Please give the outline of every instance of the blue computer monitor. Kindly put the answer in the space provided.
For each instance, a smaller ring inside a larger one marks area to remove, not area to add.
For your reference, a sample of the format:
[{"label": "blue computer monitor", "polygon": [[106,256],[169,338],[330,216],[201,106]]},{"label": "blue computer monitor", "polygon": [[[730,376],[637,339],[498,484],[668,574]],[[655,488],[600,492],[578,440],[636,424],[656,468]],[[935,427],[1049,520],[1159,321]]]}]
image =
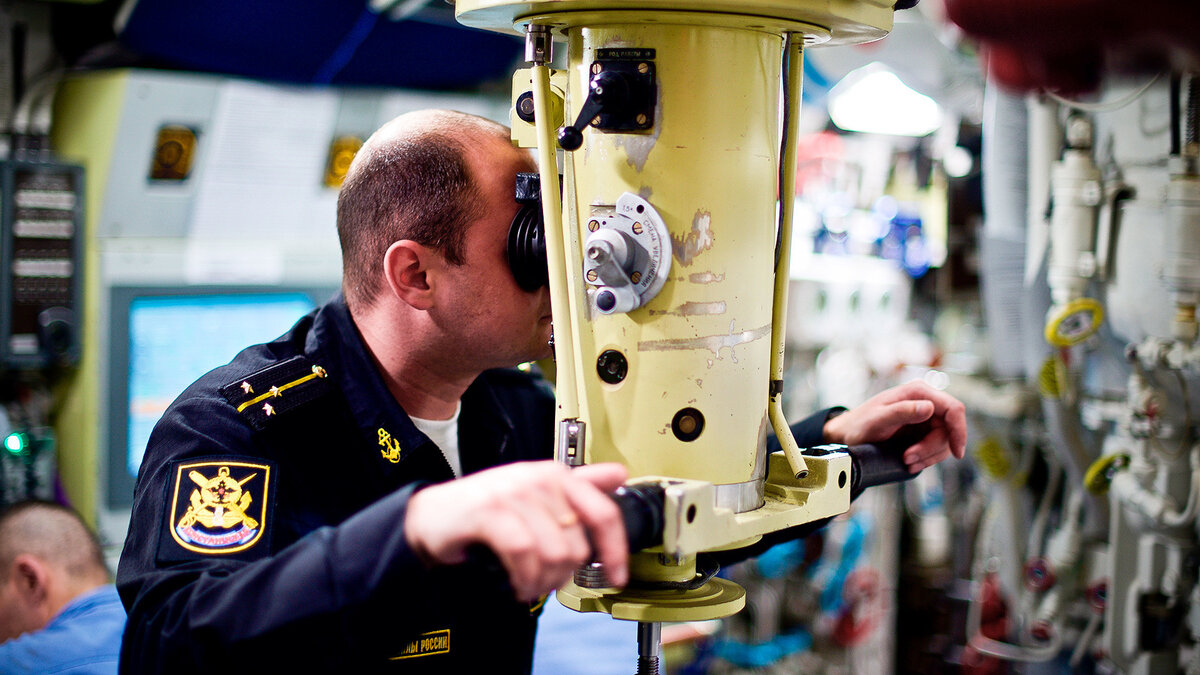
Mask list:
[{"label": "blue computer monitor", "polygon": [[269,341],[284,333],[300,318],[333,295],[333,288],[250,287],[113,287],[111,295],[110,331],[108,484],[107,501],[110,508],[128,507],[132,501],[132,489],[149,436],[167,406],[190,384],[205,373],[230,361],[240,350],[252,344]]}]

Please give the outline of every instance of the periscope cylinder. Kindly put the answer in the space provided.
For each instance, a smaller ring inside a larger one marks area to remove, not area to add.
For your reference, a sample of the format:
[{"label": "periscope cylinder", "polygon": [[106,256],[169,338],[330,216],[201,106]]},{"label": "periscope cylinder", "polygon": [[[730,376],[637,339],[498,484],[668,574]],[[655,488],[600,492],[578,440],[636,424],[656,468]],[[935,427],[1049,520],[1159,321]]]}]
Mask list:
[{"label": "periscope cylinder", "polygon": [[[687,25],[688,19],[661,14],[650,24],[632,12],[614,12],[568,32],[569,120],[578,114],[599,56],[617,51],[653,58],[657,89],[653,124],[647,132],[608,132],[587,126],[580,150],[566,154],[568,179],[574,181],[572,226],[582,228],[613,207],[624,192],[636,194],[651,204],[669,230],[672,260],[669,276],[659,293],[645,305],[628,313],[602,314],[590,309],[578,320],[583,417],[589,423],[588,462],[617,461],[629,466],[631,476],[658,475],[705,481],[721,486],[757,486],[757,493],[737,511],[761,505],[770,367],[776,200],[779,154],[779,78],[783,41],[779,32],[724,25]],[[625,358],[630,376],[612,384],[594,366],[601,354],[616,351]]]}]

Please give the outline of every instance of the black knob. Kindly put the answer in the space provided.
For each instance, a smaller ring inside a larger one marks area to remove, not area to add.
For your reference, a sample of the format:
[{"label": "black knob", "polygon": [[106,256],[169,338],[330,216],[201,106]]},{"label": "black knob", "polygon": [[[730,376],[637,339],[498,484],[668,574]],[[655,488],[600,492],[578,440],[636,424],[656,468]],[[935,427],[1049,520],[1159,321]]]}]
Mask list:
[{"label": "black knob", "polygon": [[661,544],[665,525],[665,489],[659,484],[637,484],[620,487],[611,495],[621,512],[630,552],[635,552]]},{"label": "black knob", "polygon": [[515,111],[518,117],[525,122],[531,124],[535,123],[535,108],[533,95],[531,91],[526,91],[519,96],[515,105]]},{"label": "black knob", "polygon": [[565,150],[574,151],[583,145],[582,129],[590,125],[597,116],[603,113],[610,114],[624,114],[630,103],[630,85],[625,75],[619,72],[603,71],[594,75],[589,82],[589,93],[574,124],[561,128],[557,134],[559,146]]},{"label": "black knob", "polygon": [[566,126],[559,130],[557,136],[559,146],[563,149],[569,151],[573,151],[578,149],[582,146],[583,138],[582,132],[574,126]]}]

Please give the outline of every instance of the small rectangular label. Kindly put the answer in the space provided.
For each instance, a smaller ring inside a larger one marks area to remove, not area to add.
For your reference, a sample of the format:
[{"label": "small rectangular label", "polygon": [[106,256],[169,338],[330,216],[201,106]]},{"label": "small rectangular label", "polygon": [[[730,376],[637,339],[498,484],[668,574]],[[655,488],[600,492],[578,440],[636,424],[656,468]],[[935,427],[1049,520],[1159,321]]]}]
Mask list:
[{"label": "small rectangular label", "polygon": [[15,259],[12,264],[12,272],[15,277],[42,277],[69,278],[73,270],[72,260],[67,259]]},{"label": "small rectangular label", "polygon": [[60,210],[70,210],[75,207],[76,196],[73,192],[54,190],[28,189],[20,189],[15,192],[14,203],[19,208],[34,208]]},{"label": "small rectangular label", "polygon": [[597,60],[651,60],[655,59],[656,50],[645,48],[603,48],[597,50]]},{"label": "small rectangular label", "polygon": [[15,355],[32,355],[38,353],[38,345],[37,336],[33,334],[15,334],[10,337],[9,344],[10,352]]},{"label": "small rectangular label", "polygon": [[74,234],[74,224],[72,220],[53,220],[21,219],[14,222],[14,233],[15,237],[54,239],[70,239]]},{"label": "small rectangular label", "polygon": [[450,649],[450,629],[444,629],[423,634],[406,645],[399,655],[390,658],[390,660],[397,660],[448,653]]}]

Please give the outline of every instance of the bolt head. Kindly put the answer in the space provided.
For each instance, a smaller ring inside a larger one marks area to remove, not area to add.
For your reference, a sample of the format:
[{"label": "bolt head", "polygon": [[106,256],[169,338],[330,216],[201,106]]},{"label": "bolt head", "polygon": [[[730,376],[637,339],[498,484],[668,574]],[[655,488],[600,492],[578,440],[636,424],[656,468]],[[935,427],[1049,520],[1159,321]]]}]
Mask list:
[{"label": "bolt head", "polygon": [[1056,581],[1056,577],[1052,568],[1047,560],[1043,558],[1037,558],[1027,563],[1024,570],[1026,587],[1035,592],[1042,592],[1047,590],[1053,586]]}]

